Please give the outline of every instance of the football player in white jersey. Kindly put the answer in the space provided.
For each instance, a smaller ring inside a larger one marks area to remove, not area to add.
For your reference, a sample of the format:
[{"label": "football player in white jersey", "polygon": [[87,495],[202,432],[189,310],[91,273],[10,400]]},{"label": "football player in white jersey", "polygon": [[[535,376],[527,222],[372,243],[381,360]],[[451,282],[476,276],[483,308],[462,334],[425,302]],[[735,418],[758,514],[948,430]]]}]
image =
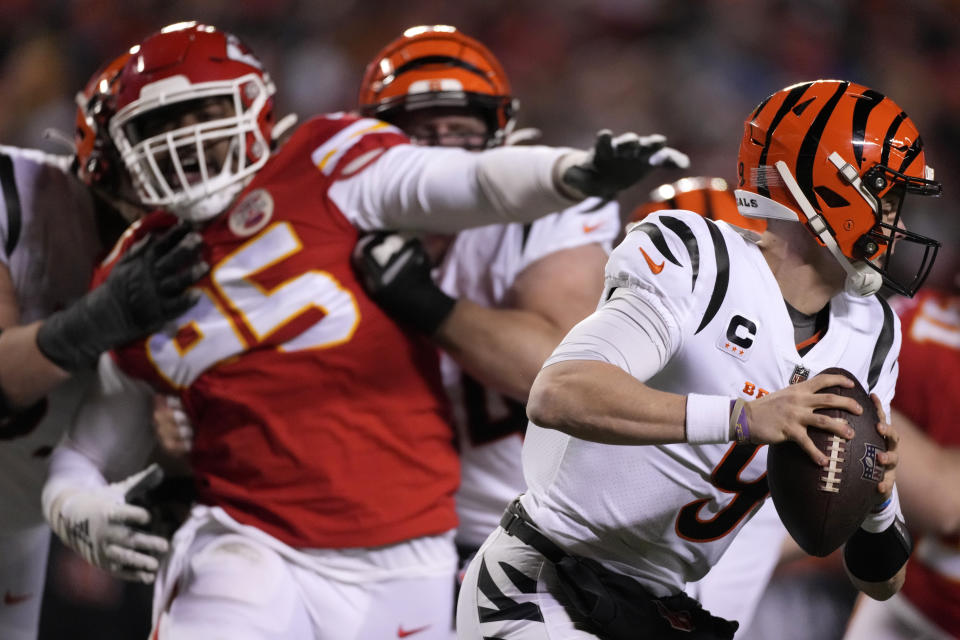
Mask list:
[{"label": "football player in white jersey", "polygon": [[[771,500],[766,501],[738,533],[721,558],[701,580],[687,584],[685,591],[701,603],[712,614],[739,622],[738,637],[745,633],[781,555],[783,544],[788,535]],[[721,178],[687,177],[670,184],[664,184],[651,191],[649,201],[638,207],[631,215],[630,224],[642,222],[647,216],[657,211],[682,209],[695,212],[714,221],[722,221],[739,228],[761,233],[766,229],[766,220],[746,218],[739,213],[736,199],[727,182]]]},{"label": "football player in white jersey", "polygon": [[[744,233],[685,211],[660,212],[632,228],[607,262],[604,293],[597,311],[570,332],[535,380],[527,407],[531,421],[522,453],[528,492],[511,505],[468,569],[458,605],[458,635],[463,638],[733,638],[737,624],[711,615],[682,592],[686,583],[703,577],[767,496],[765,444],[794,440],[820,466],[828,461],[806,434],[809,426],[849,439],[853,433],[846,421],[813,413],[819,407],[836,407],[858,414],[864,409],[846,397],[815,393],[828,386],[853,384],[841,376],[816,374],[835,365],[853,373],[883,411],[878,428],[889,448],[871,461],[886,471],[877,488],[877,506],[844,547],[845,566],[852,583],[873,598],[887,598],[900,588],[910,547],[894,489],[897,436],[885,421],[896,380],[899,328],[895,315],[875,293],[883,283],[911,296],[927,275],[939,243],[904,229],[899,210],[905,194],[939,195],[914,124],[891,99],[859,85],[840,81],[816,81],[791,86],[770,96],[748,117],[740,150],[738,204],[743,215],[769,219],[763,235]],[[893,275],[892,264],[916,257],[907,280]]]},{"label": "football player in white jersey", "polygon": [[[609,199],[647,173],[651,152],[637,136],[599,136],[592,152],[543,147],[490,149],[479,152],[415,147],[399,129],[384,122],[343,113],[320,115],[306,122],[277,150],[270,148],[274,85],[257,58],[234,35],[193,22],[171,25],[142,41],[120,75],[116,114],[108,126],[143,201],[158,206],[117,248],[119,257],[140,233],[185,219],[197,225],[212,266],[196,306],[149,337],[114,350],[100,361],[100,384],[82,405],[66,440],[56,449],[43,497],[45,515],[61,538],[99,566],[142,580],[158,576],[153,610],[157,638],[399,637],[442,638],[449,636],[452,606],[454,491],[459,475],[433,348],[421,337],[402,331],[363,293],[349,262],[358,232],[386,228],[445,233],[493,222],[530,221],[593,195]],[[196,431],[191,459],[199,497],[158,572],[156,536],[141,535],[114,480],[152,448],[150,387],[179,394]]]},{"label": "football player in white jersey", "polygon": [[[40,495],[50,455],[92,377],[93,366],[101,351],[144,334],[194,302],[186,288],[200,273],[191,274],[189,263],[198,257],[196,239],[187,239],[185,228],[160,243],[152,241],[107,285],[85,296],[96,261],[126,226],[117,209],[130,210],[128,206],[103,192],[115,189],[116,172],[111,171],[109,142],[98,127],[105,112],[111,79],[127,57],[123,56],[96,73],[84,91],[79,92],[75,157],[63,156],[10,147],[0,147],[0,239],[0,421],[0,636],[6,640],[36,639],[50,534],[40,509]],[[184,265],[186,280],[161,293],[157,286]]]},{"label": "football player in white jersey", "polygon": [[[524,407],[531,383],[545,359],[570,328],[594,309],[602,285],[598,277],[620,225],[618,204],[590,198],[582,203],[527,224],[492,225],[425,240],[433,255],[427,258],[420,240],[381,233],[361,238],[355,264],[362,271],[374,297],[390,315],[432,337],[441,350],[441,366],[445,390],[451,399],[461,461],[461,483],[456,497],[458,521],[456,541],[462,562],[473,555],[498,522],[504,508],[524,487],[519,455],[527,422]],[[359,100],[362,113],[398,125],[418,144],[479,149],[506,144],[513,135],[517,104],[501,64],[485,46],[449,25],[412,27],[384,48],[369,64],[361,85]],[[668,148],[654,160],[672,165],[687,163],[685,156]],[[404,261],[402,270],[388,267],[396,261]]]}]

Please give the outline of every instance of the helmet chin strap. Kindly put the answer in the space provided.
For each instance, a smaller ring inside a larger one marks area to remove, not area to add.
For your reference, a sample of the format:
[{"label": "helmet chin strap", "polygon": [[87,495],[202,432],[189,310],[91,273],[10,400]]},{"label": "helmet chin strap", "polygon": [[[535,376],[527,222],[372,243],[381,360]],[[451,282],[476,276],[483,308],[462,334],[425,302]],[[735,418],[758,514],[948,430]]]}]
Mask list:
[{"label": "helmet chin strap", "polygon": [[784,161],[777,161],[775,166],[785,186],[789,191],[807,219],[808,226],[811,230],[823,243],[847,274],[845,288],[850,293],[863,297],[875,294],[881,287],[883,283],[881,275],[864,263],[854,264],[841,251],[822,216],[816,212],[807,199]]}]

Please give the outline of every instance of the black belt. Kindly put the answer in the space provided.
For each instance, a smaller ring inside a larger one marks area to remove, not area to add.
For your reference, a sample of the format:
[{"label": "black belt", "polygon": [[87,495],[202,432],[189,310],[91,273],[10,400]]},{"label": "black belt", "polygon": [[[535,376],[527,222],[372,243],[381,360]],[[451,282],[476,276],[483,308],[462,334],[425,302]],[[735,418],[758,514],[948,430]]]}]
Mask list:
[{"label": "black belt", "polygon": [[550,561],[557,564],[570,555],[552,541],[535,526],[521,504],[518,497],[508,505],[501,519],[500,524],[507,534],[517,538],[535,549]]}]

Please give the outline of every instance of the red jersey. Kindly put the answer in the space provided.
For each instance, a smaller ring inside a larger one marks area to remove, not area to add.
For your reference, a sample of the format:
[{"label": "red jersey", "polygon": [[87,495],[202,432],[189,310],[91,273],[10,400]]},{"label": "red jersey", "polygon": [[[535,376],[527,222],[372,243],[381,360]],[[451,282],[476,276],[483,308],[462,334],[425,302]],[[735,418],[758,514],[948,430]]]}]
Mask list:
[{"label": "red jersey", "polygon": [[[194,426],[195,437],[191,456],[200,502],[222,507],[239,522],[255,526],[294,547],[334,548],[376,546],[446,531],[456,526],[453,498],[460,474],[435,350],[427,340],[403,331],[368,298],[349,264],[358,232],[328,195],[330,185],[376,162],[381,150],[408,141],[397,129],[374,120],[331,115],[306,122],[251,181],[232,207],[203,228],[204,255],[211,272],[195,286],[203,293],[198,303],[163,331],[114,352],[117,363],[127,374],[146,381],[157,390],[179,394]],[[126,234],[98,277],[104,277],[115,260],[145,232],[175,223],[170,214],[154,213]]]},{"label": "red jersey", "polygon": [[[897,310],[902,322],[903,338],[899,361],[900,369],[893,406],[902,412],[939,445],[960,448],[960,426],[956,423],[960,411],[960,298],[935,291],[924,291],[912,300],[897,300]],[[902,593],[933,622],[952,635],[960,638],[960,539],[928,539],[920,539],[909,565]]]}]

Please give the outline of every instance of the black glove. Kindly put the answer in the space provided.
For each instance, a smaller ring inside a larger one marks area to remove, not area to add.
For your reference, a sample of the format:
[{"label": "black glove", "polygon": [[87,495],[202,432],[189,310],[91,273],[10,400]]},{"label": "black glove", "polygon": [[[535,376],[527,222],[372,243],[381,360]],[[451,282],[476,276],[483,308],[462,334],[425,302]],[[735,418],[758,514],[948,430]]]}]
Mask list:
[{"label": "black glove", "polygon": [[181,315],[195,303],[199,293],[188,288],[210,269],[201,258],[202,237],[184,224],[179,224],[158,237],[152,233],[117,263],[103,284],[88,293],[69,307],[48,317],[37,332],[37,344],[41,352],[50,360],[65,370],[73,372],[94,367],[101,353],[154,332],[167,322]]},{"label": "black glove", "polygon": [[149,524],[137,528],[143,531],[169,540],[187,517],[196,497],[194,478],[190,476],[181,476],[167,477],[159,466],[153,465],[149,474],[126,491],[124,498],[127,503],[144,508],[150,513]]},{"label": "black glove", "polygon": [[371,298],[392,318],[417,330],[428,336],[432,335],[443,321],[452,311],[456,301],[441,290],[432,280],[430,259],[419,239],[390,232],[376,232],[361,237],[353,251],[352,262],[362,284]]},{"label": "black glove", "polygon": [[582,197],[595,196],[610,200],[620,191],[631,186],[646,176],[656,167],[685,168],[689,167],[689,158],[681,152],[665,146],[666,138],[659,134],[640,137],[633,133],[627,133],[614,138],[609,130],[603,130],[598,133],[593,151],[572,154],[566,164],[560,167],[561,180],[564,187]]}]

